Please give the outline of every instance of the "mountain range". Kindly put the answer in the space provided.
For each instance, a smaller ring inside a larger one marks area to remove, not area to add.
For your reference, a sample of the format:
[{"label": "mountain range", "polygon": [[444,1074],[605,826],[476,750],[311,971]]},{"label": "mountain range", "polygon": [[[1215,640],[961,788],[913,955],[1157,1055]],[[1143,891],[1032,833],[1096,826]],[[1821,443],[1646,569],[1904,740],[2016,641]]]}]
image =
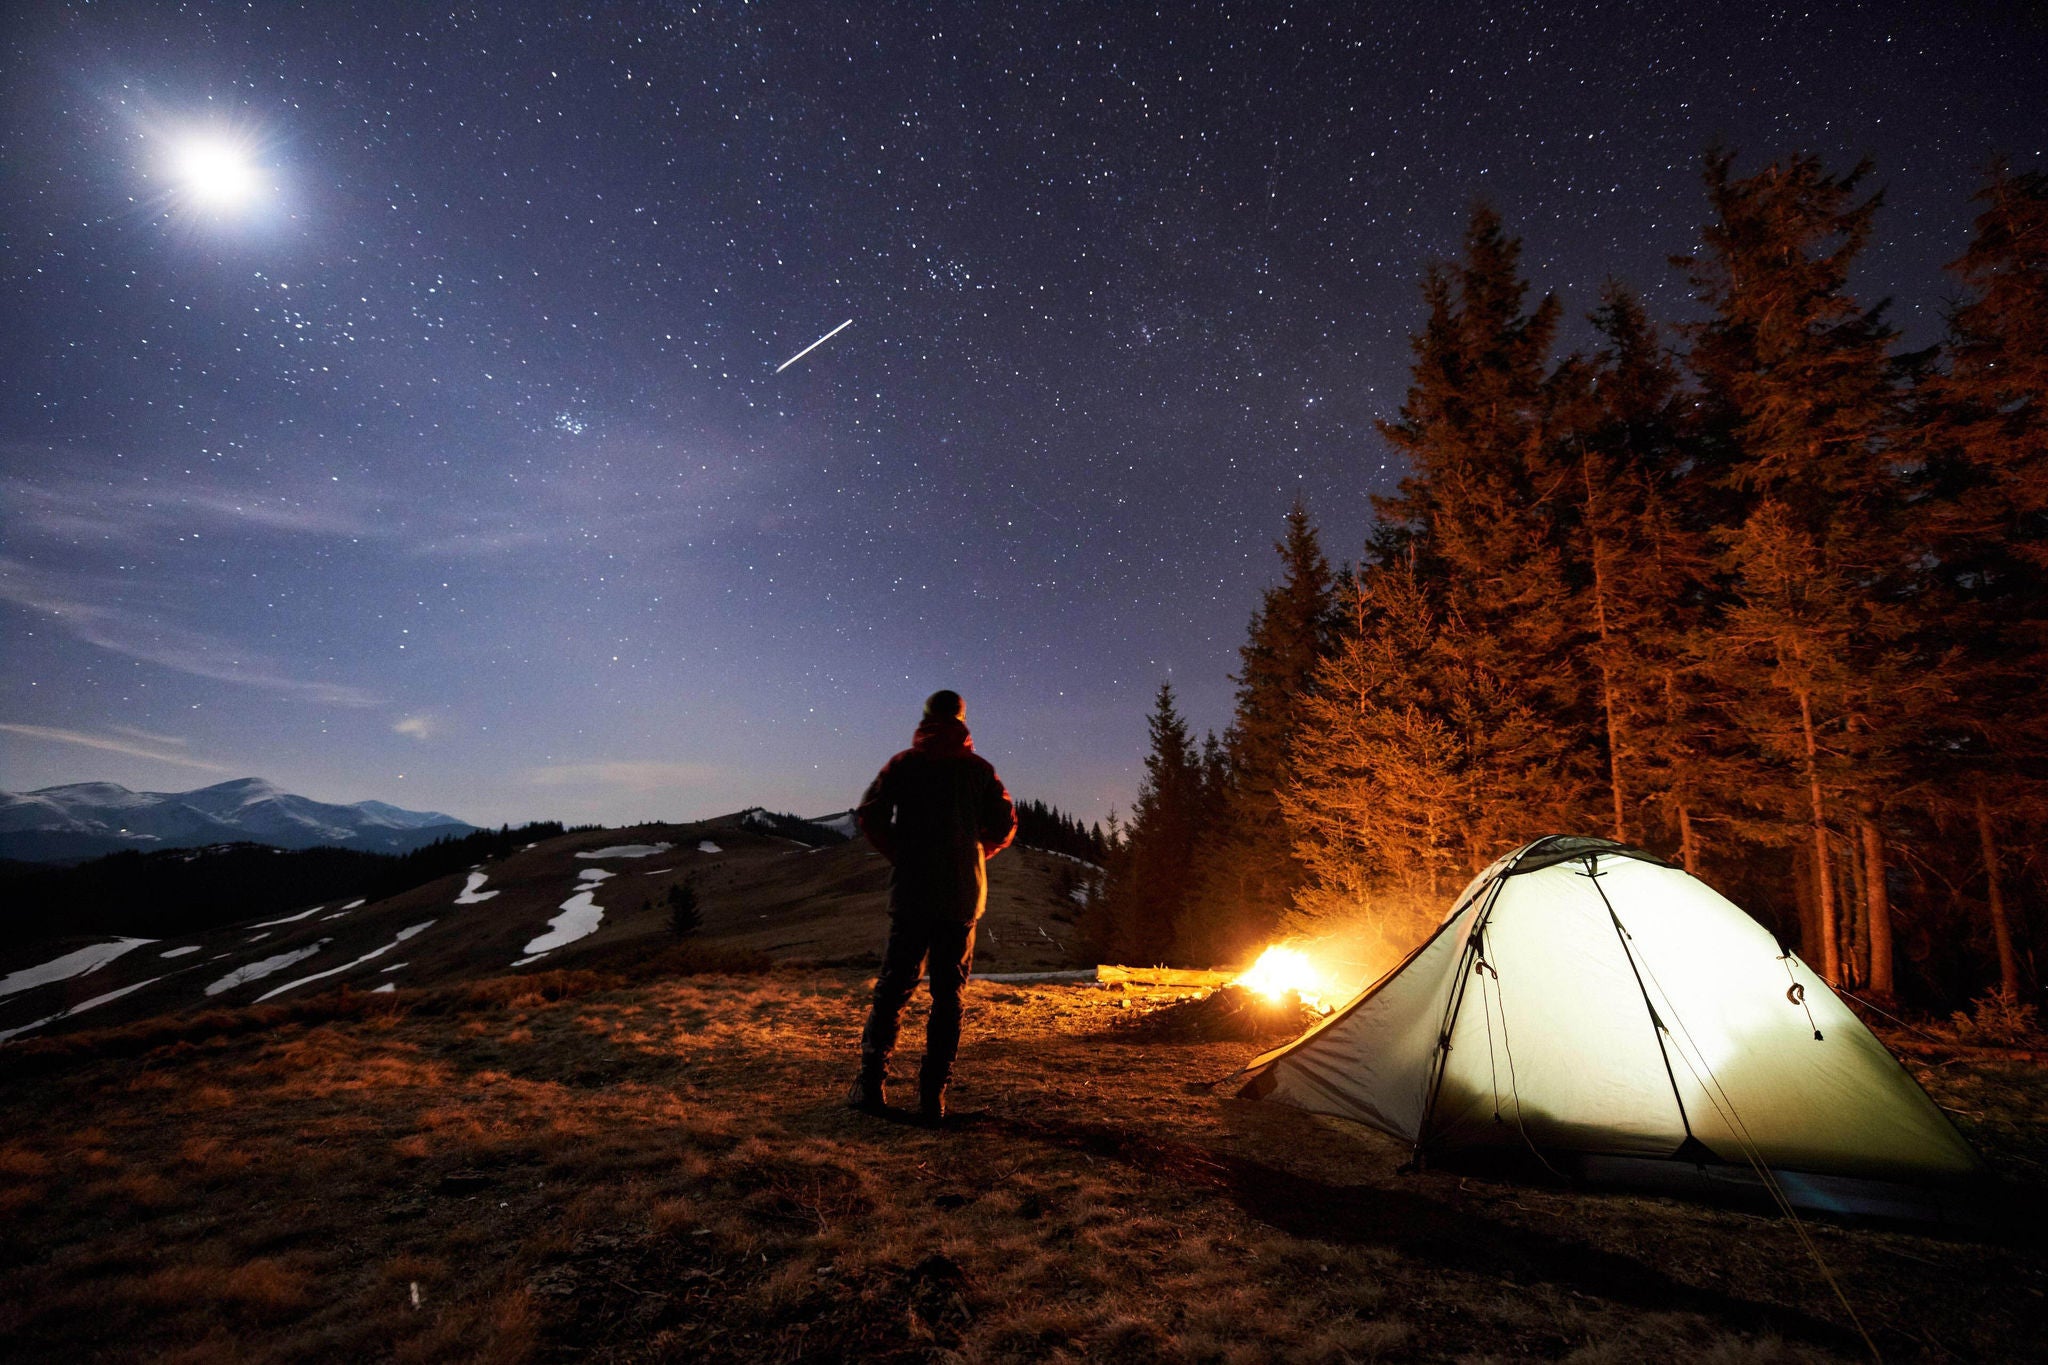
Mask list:
[{"label": "mountain range", "polygon": [[29,861],[76,861],[123,850],[197,847],[230,842],[253,842],[294,849],[328,845],[381,853],[405,853],[444,837],[468,834],[476,827],[444,813],[411,811],[375,799],[348,805],[324,803],[288,793],[260,778],[242,778],[186,792],[135,792],[114,783],[96,782],[50,787],[23,793],[0,793],[0,857]]}]

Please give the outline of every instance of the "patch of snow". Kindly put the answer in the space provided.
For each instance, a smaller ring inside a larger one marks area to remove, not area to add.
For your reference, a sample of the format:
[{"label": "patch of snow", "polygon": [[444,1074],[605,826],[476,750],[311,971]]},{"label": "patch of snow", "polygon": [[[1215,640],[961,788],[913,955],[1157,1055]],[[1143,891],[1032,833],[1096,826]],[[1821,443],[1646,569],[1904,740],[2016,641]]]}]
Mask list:
[{"label": "patch of snow", "polygon": [[814,824],[832,830],[845,836],[850,839],[858,834],[858,821],[854,811],[850,810],[833,815],[811,819],[807,823]]},{"label": "patch of snow", "polygon": [[719,854],[724,851],[717,843],[705,839],[698,844],[698,852],[708,854]]},{"label": "patch of snow", "polygon": [[267,931],[262,933],[256,934],[244,941],[251,944],[260,942],[272,936],[270,932]]},{"label": "patch of snow", "polygon": [[187,955],[201,951],[201,945],[188,945],[168,950],[160,954],[161,958],[168,959]]},{"label": "patch of snow", "polygon": [[579,882],[595,884],[615,876],[613,872],[602,869],[587,869],[579,872]]},{"label": "patch of snow", "polygon": [[372,989],[369,993],[395,993],[396,988],[395,983],[388,982]]},{"label": "patch of snow", "polygon": [[667,851],[673,846],[668,843],[636,844],[611,846],[597,850],[578,852],[575,856],[580,859],[637,858],[657,855]]},{"label": "patch of snow", "polygon": [[312,908],[294,915],[269,921],[260,922],[242,927],[250,929],[265,929],[298,922],[306,919],[322,910],[325,906],[316,906]]},{"label": "patch of snow", "polygon": [[294,980],[271,990],[257,997],[257,1004],[306,984],[337,975],[380,957],[431,926],[435,921],[429,920],[408,927],[398,932],[393,941],[340,966]]},{"label": "patch of snow", "polygon": [[1105,870],[1099,865],[1060,851],[1039,848],[1031,845],[1018,844],[1018,848],[1074,863],[1099,875]]},{"label": "patch of snow", "polygon": [[8,1030],[0,1031],[0,1043],[51,1024],[65,1018],[77,1015],[136,991],[165,978],[160,976],[123,987],[89,999],[51,1016]]},{"label": "patch of snow", "polygon": [[523,950],[526,956],[516,959],[512,966],[525,965],[558,948],[594,933],[601,924],[603,909],[594,902],[595,889],[579,892],[561,905],[559,914],[550,920],[548,932],[530,941]]},{"label": "patch of snow", "polygon": [[261,979],[314,956],[332,940],[323,939],[308,947],[276,955],[256,962],[243,965],[206,987],[204,993],[210,997],[252,981]]},{"label": "patch of snow", "polygon": [[380,973],[386,974],[395,972],[405,967],[409,966],[409,962],[399,962],[380,969]]},{"label": "patch of snow", "polygon": [[0,980],[0,999],[32,988],[89,974],[135,948],[158,941],[144,938],[115,938],[105,943],[90,945],[36,966],[19,970]]},{"label": "patch of snow", "polygon": [[666,875],[672,872],[674,868],[662,868],[644,872],[639,875],[646,876],[655,876]]},{"label": "patch of snow", "polygon": [[454,902],[457,906],[479,903],[498,895],[498,891],[480,891],[487,880],[487,875],[481,872],[472,872],[468,874],[466,885]]},{"label": "patch of snow", "polygon": [[340,910],[344,912],[358,908],[366,904],[366,898],[359,898],[344,905]]}]

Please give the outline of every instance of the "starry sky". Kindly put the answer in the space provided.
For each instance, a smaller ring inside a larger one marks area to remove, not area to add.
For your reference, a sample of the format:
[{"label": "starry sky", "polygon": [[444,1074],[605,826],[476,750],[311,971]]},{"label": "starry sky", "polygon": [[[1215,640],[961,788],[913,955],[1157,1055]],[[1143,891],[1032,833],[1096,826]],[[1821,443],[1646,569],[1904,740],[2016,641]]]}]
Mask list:
[{"label": "starry sky", "polygon": [[[175,790],[251,773],[321,800],[383,799],[479,821],[689,819],[757,803],[814,815],[847,807],[938,686],[963,691],[979,744],[1016,791],[1097,819],[1135,794],[1152,690],[1170,677],[1198,731],[1227,723],[1236,653],[1291,501],[1306,499],[1334,560],[1352,559],[1400,467],[1372,426],[1400,403],[1425,263],[1453,253],[1474,200],[1491,202],[1526,241],[1528,272],[1579,317],[1617,277],[1669,322],[1689,316],[1683,277],[1667,263],[1698,240],[1701,151],[1721,140],[1748,170],[1793,151],[1874,163],[1887,201],[1859,283],[1922,345],[1935,339],[1985,163],[2048,164],[2048,29],[2022,5],[1642,3],[1068,6],[824,4],[170,4],[9,5],[0,33],[0,789],[93,779]],[[852,325],[785,370],[777,367],[845,319]]]}]

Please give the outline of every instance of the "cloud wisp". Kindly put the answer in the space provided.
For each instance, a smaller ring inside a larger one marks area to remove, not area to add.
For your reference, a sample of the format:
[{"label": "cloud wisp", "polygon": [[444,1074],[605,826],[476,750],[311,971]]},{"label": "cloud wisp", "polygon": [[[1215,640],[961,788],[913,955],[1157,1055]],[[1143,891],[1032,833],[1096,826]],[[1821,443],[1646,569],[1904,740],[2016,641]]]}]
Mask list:
[{"label": "cloud wisp", "polygon": [[[166,748],[172,745],[181,745],[183,741],[153,735],[157,743],[150,745],[119,735],[96,734],[62,728],[0,722],[0,731],[44,741],[67,744],[211,772],[226,773],[236,771],[229,766],[201,759]],[[129,727],[115,727],[125,731]]]},{"label": "cloud wisp", "polygon": [[237,684],[307,701],[345,707],[381,706],[383,699],[355,686],[293,677],[279,665],[229,641],[168,623],[132,609],[93,601],[79,592],[79,584],[67,584],[23,561],[0,557],[0,600],[46,616],[76,638],[111,652],[207,679]]},{"label": "cloud wisp", "polygon": [[328,485],[308,485],[301,493],[267,492],[221,485],[186,485],[172,479],[113,479],[41,473],[36,477],[0,477],[0,499],[17,525],[47,538],[145,549],[171,534],[197,527],[362,539],[387,534],[375,508]]}]

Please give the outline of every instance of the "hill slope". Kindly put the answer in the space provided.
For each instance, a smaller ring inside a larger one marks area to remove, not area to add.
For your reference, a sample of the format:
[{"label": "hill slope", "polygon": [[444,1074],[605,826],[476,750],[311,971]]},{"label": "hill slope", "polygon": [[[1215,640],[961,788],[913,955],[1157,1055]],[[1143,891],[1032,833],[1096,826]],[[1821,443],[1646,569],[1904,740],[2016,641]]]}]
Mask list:
[{"label": "hill slope", "polygon": [[[629,965],[674,944],[664,903],[669,887],[693,883],[704,923],[693,939],[730,953],[758,954],[770,960],[866,964],[877,960],[885,926],[886,863],[862,841],[809,844],[784,836],[759,812],[744,812],[706,822],[567,834],[382,900],[304,906],[274,917],[174,939],[121,938],[121,951],[101,961],[108,936],[0,948],[0,1040],[114,1025],[161,1013],[299,999],[337,989],[402,992],[525,971]],[[979,971],[1029,971],[1080,965],[1071,933],[1073,862],[1029,849],[1012,849],[990,863],[990,905],[976,950]],[[86,971],[57,966],[76,952]]]}]

